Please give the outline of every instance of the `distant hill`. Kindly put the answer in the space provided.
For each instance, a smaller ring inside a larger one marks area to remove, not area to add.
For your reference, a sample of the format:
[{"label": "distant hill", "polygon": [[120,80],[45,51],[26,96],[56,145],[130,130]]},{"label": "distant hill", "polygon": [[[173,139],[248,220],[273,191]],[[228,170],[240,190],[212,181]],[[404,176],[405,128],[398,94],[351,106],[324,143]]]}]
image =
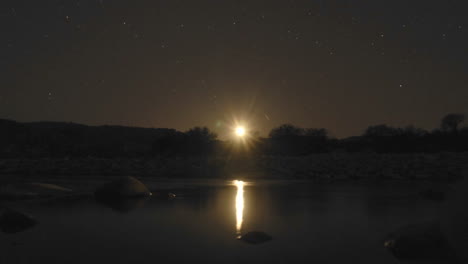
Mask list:
[{"label": "distant hill", "polygon": [[45,156],[87,156],[91,155],[96,156],[124,156],[141,155],[145,153],[149,153],[155,140],[172,134],[181,133],[173,129],[161,128],[148,128],[117,126],[89,126],[80,124],[63,122],[38,122],[22,123],[10,120],[0,119],[0,156],[5,157],[32,156],[30,157]]}]

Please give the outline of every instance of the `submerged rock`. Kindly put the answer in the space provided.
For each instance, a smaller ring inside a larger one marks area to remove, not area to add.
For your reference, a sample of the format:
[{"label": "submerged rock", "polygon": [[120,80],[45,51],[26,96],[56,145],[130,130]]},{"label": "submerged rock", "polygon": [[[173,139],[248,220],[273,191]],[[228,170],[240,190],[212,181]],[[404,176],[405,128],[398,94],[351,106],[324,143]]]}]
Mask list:
[{"label": "submerged rock", "polygon": [[128,176],[129,177],[124,177],[114,181],[108,183],[103,185],[96,190],[95,193],[96,198],[101,199],[129,198],[140,197],[144,197],[151,196],[151,193],[145,185],[135,178]]},{"label": "submerged rock", "polygon": [[177,196],[176,194],[169,192],[153,192],[152,195],[153,198],[164,200],[171,200],[176,198]]},{"label": "submerged rock", "polygon": [[253,232],[249,232],[244,235],[242,235],[239,239],[244,242],[252,244],[258,244],[267,242],[273,239],[272,238],[270,235],[260,231],[251,231]]},{"label": "submerged rock", "polygon": [[430,200],[437,201],[441,201],[445,200],[446,196],[444,192],[431,189],[422,191],[419,193],[421,197]]},{"label": "submerged rock", "polygon": [[5,185],[0,188],[0,198],[7,199],[22,199],[35,198],[46,197],[61,196],[71,194],[72,190],[64,187],[53,184],[43,183],[22,183],[20,184],[9,184]]},{"label": "submerged rock", "polygon": [[72,189],[66,188],[58,185],[45,183],[30,183],[26,185],[28,185],[32,188],[33,188],[52,191],[59,192],[72,192]]},{"label": "submerged rock", "polygon": [[0,228],[3,232],[8,233],[15,233],[23,231],[32,227],[36,225],[37,221],[30,216],[14,210],[10,209],[6,209],[0,216]]},{"label": "submerged rock", "polygon": [[455,257],[453,249],[450,246],[445,236],[442,232],[438,224],[433,223],[431,224],[411,225],[400,229],[390,235],[389,236],[384,243],[384,246],[392,252],[395,257],[401,260],[443,260],[448,261],[445,263],[455,263]]}]

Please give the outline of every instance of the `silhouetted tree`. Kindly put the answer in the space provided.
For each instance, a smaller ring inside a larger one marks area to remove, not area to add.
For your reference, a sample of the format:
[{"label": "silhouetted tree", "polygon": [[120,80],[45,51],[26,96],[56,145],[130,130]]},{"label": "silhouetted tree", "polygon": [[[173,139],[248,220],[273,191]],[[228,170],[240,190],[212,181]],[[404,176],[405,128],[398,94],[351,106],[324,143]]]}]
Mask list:
[{"label": "silhouetted tree", "polygon": [[307,147],[307,151],[306,149],[305,154],[316,153],[320,153],[327,152],[330,150],[330,146],[331,142],[328,138],[328,130],[327,130],[323,128],[306,128],[304,134],[304,138],[303,142]]},{"label": "silhouetted tree", "polygon": [[181,154],[184,150],[185,144],[185,134],[181,132],[174,130],[170,130],[165,134],[155,140],[152,147],[153,154],[166,155],[170,156],[177,155]]},{"label": "silhouetted tree", "polygon": [[192,140],[207,143],[214,141],[217,139],[217,135],[213,132],[212,132],[206,127],[196,127],[189,129],[185,134]]},{"label": "silhouetted tree", "polygon": [[426,130],[412,126],[413,125],[411,125],[399,130],[400,131],[400,136],[411,137],[421,137],[429,134],[428,133]]},{"label": "silhouetted tree", "polygon": [[290,124],[284,124],[280,126],[275,128],[274,128],[270,131],[269,136],[270,138],[274,138],[289,137],[300,136],[304,134],[304,129],[295,126]]},{"label": "silhouetted tree", "polygon": [[217,137],[217,135],[209,130],[207,127],[195,127],[185,132],[186,138],[186,146],[189,154],[207,154],[213,151]]},{"label": "silhouetted tree", "polygon": [[304,130],[304,135],[308,137],[321,138],[327,138],[329,134],[328,130],[324,128],[309,128]]},{"label": "silhouetted tree", "polygon": [[325,152],[329,150],[328,145],[329,144],[328,137],[328,130],[321,128],[313,128],[305,129],[289,124],[284,124],[272,129],[269,135],[269,153],[283,155],[305,155],[313,153]]},{"label": "silhouetted tree", "polygon": [[460,113],[450,113],[443,117],[441,121],[441,125],[440,126],[442,131],[456,133],[458,130],[459,124],[463,122],[465,119],[465,115]]},{"label": "silhouetted tree", "polygon": [[[420,152],[425,150],[425,138],[428,132],[422,129],[417,128],[413,126],[408,126],[404,128],[397,128],[382,124],[381,125],[371,126],[367,128],[364,134],[364,138],[360,141],[362,149],[370,149],[379,152],[411,152],[415,151]],[[352,146],[356,148],[356,145]]]},{"label": "silhouetted tree", "polygon": [[387,125],[383,124],[380,125],[370,126],[369,126],[364,133],[365,138],[366,137],[390,137],[399,135],[402,131],[398,128],[391,127]]}]

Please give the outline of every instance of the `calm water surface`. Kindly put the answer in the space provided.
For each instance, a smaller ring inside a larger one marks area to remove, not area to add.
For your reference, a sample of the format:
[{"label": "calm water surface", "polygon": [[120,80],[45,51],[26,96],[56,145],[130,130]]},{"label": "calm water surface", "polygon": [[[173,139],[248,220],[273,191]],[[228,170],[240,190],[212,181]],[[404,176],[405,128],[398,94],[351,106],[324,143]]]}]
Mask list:
[{"label": "calm water surface", "polygon": [[[436,217],[439,204],[418,199],[417,195],[418,187],[403,183],[381,184],[320,184],[309,182],[298,182],[264,181],[260,182],[238,181],[167,181],[161,182],[142,179],[155,192],[161,189],[170,190],[180,195],[172,200],[152,198],[148,200],[135,201],[112,208],[96,202],[92,196],[62,200],[15,202],[12,206],[35,217],[40,223],[31,229],[15,234],[0,234],[0,263],[149,263],[153,262],[186,263],[394,263],[399,263],[382,245],[386,235],[403,225],[428,221]],[[274,240],[258,245],[246,244],[236,238],[249,231],[264,231],[272,236]],[[85,192],[94,188],[93,184],[76,181],[72,185]]]}]

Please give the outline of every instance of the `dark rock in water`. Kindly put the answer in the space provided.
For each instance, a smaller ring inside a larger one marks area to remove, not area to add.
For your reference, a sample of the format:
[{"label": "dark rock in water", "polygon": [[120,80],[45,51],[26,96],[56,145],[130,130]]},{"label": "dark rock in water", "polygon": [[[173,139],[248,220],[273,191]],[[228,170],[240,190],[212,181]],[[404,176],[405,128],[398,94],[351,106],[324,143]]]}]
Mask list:
[{"label": "dark rock in water", "polygon": [[446,238],[437,224],[423,224],[421,225],[408,226],[400,229],[389,236],[384,243],[384,246],[390,250],[397,259],[404,260],[446,260],[446,263],[454,263],[455,257],[453,249],[450,246]]},{"label": "dark rock in water", "polygon": [[145,185],[135,178],[130,176],[124,177],[119,179],[103,185],[96,190],[95,194],[96,198],[103,200],[121,198],[144,197],[151,196],[151,193]]},{"label": "dark rock in water", "polygon": [[115,211],[126,213],[135,210],[135,209],[143,207],[146,202],[149,198],[147,197],[132,197],[134,198],[116,199],[102,199],[97,201],[99,202],[108,207],[109,207]]},{"label": "dark rock in water", "polygon": [[45,183],[29,183],[25,184],[25,185],[38,190],[47,190],[50,192],[55,192],[59,193],[66,192],[72,192],[72,190],[68,188],[63,187],[58,185]]},{"label": "dark rock in water", "polygon": [[162,200],[170,200],[176,198],[177,196],[176,194],[169,192],[153,192],[152,194],[152,198],[154,198]]},{"label": "dark rock in water", "polygon": [[260,231],[251,231],[253,232],[249,232],[244,235],[242,235],[239,239],[244,242],[252,244],[258,244],[267,242],[273,239],[272,238],[270,235]]},{"label": "dark rock in water", "polygon": [[31,217],[27,215],[14,210],[8,209],[6,209],[2,214],[0,217],[0,228],[3,232],[8,233],[15,233],[23,231],[32,227],[36,225],[37,221]]},{"label": "dark rock in water", "polygon": [[73,190],[64,187],[52,184],[42,183],[22,183],[20,184],[9,184],[5,185],[0,188],[0,198],[10,200],[20,199],[39,198],[47,197],[62,196],[69,195]]},{"label": "dark rock in water", "polygon": [[441,201],[445,200],[446,196],[444,192],[440,191],[436,191],[436,190],[429,189],[429,190],[422,191],[419,193],[421,197],[425,198],[426,199],[437,201]]}]

